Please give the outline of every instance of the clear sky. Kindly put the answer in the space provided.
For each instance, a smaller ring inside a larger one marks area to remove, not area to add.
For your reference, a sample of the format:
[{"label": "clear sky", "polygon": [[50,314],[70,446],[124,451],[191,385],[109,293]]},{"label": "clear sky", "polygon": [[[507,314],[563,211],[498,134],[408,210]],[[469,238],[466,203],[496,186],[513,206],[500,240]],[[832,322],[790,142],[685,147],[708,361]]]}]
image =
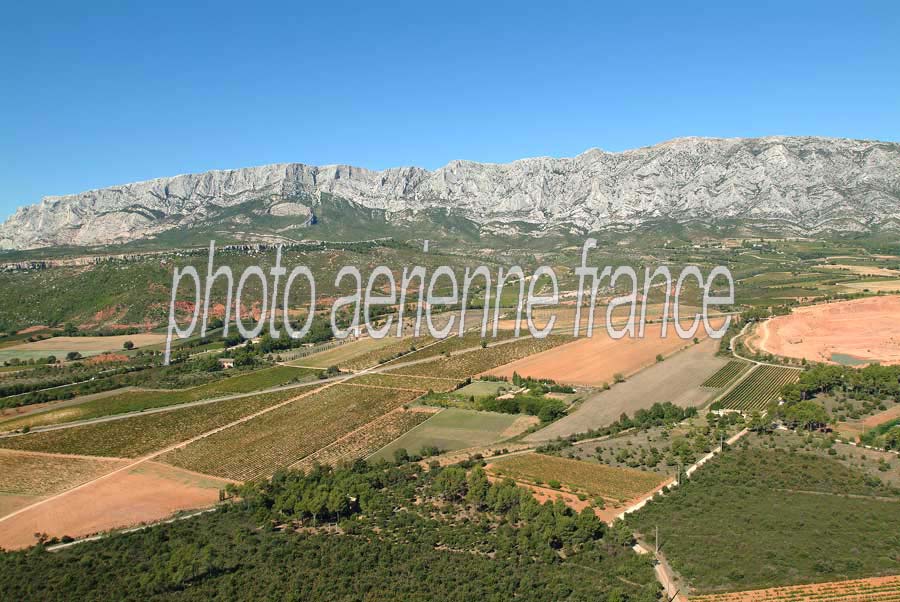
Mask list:
[{"label": "clear sky", "polygon": [[43,197],[176,174],[279,162],[342,163],[377,168],[412,164],[434,169],[453,159],[504,162],[527,156],[572,156],[592,147],[618,151],[688,135],[712,136],[815,135],[900,141],[900,2],[706,2],[627,3],[513,2],[408,2],[173,3],[153,2],[6,2],[0,20],[0,218]]}]

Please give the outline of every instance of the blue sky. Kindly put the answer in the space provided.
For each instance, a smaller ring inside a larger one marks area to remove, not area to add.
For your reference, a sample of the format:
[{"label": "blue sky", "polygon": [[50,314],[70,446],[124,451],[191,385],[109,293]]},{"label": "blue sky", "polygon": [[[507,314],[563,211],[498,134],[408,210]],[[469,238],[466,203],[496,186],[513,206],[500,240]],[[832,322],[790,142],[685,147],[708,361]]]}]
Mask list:
[{"label": "blue sky", "polygon": [[502,162],[528,156],[571,156],[593,146],[618,151],[688,135],[714,136],[809,135],[900,140],[900,2],[761,2],[730,3],[642,2],[638,8],[590,3],[464,2],[191,4],[156,2],[5,4],[0,25],[0,218],[43,197],[180,173],[293,161],[315,164],[344,163],[374,168],[413,164],[434,169],[454,159]]}]

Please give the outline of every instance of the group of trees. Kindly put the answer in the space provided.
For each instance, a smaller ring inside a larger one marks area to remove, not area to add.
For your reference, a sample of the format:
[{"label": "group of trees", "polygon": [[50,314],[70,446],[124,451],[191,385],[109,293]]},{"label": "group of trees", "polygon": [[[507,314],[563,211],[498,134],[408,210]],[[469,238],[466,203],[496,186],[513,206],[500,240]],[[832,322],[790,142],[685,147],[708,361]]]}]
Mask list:
[{"label": "group of trees", "polygon": [[781,394],[785,401],[792,402],[809,399],[820,393],[832,393],[841,392],[852,398],[866,400],[883,400],[890,399],[897,400],[900,395],[900,366],[884,366],[877,364],[868,365],[862,368],[855,368],[846,366],[818,364],[810,367],[801,374],[798,382],[784,387]]}]

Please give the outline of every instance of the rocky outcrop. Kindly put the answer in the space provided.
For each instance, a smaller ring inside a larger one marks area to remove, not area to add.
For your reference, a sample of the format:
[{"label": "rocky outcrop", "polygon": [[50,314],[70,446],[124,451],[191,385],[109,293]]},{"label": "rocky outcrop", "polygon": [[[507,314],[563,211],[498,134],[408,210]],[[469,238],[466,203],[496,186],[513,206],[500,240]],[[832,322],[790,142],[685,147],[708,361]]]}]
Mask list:
[{"label": "rocky outcrop", "polygon": [[22,249],[62,245],[92,245],[131,241],[174,228],[188,228],[212,220],[222,209],[251,201],[263,201],[270,216],[303,216],[296,203],[311,204],[325,192],[370,208],[407,213],[435,207],[445,208],[488,227],[521,222],[538,226],[530,231],[562,227],[581,232],[634,227],[650,220],[664,218],[680,221],[745,219],[797,231],[815,232],[830,229],[869,229],[893,220],[900,208],[900,143],[801,137],[770,137],[753,139],[683,138],[649,147],[615,153],[592,149],[574,158],[532,158],[499,165],[456,160],[434,171],[408,167],[376,171],[343,165],[318,167],[299,164],[283,164],[163,178],[59,197],[45,197],[39,204],[21,208],[0,228],[0,248]]}]

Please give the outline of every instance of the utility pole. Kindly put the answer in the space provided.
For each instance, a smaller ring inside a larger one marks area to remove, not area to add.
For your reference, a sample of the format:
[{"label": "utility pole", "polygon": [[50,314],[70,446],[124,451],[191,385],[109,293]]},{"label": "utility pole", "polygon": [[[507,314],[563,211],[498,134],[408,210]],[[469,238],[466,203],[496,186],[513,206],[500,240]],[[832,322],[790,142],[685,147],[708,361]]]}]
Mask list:
[{"label": "utility pole", "polygon": [[655,556],[658,556],[659,548],[658,526],[659,525],[655,526]]}]

